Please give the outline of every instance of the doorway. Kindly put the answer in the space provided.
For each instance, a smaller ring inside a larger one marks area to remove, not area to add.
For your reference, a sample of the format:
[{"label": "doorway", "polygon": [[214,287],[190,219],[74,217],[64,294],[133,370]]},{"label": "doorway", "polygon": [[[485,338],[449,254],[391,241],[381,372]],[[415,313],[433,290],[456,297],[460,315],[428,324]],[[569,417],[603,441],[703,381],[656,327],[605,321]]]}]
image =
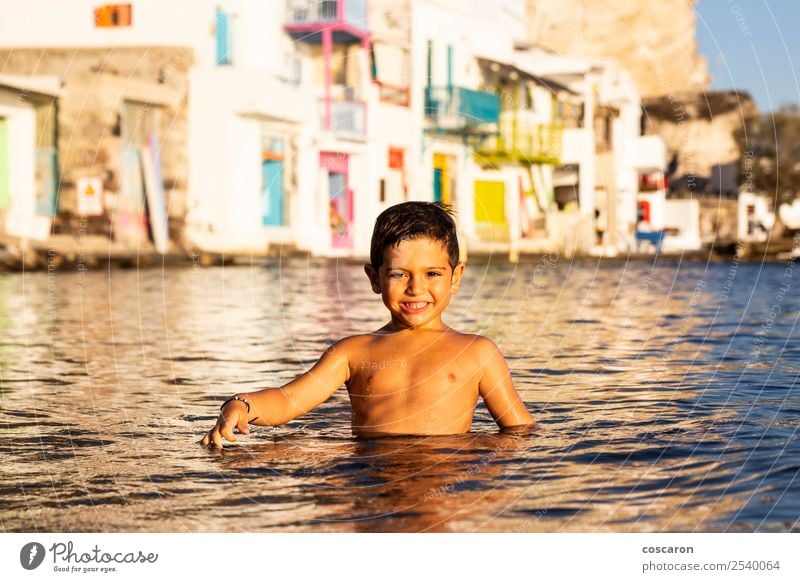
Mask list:
[{"label": "doorway", "polygon": [[267,226],[285,226],[284,173],[284,159],[282,155],[264,151],[262,165],[262,225]]}]

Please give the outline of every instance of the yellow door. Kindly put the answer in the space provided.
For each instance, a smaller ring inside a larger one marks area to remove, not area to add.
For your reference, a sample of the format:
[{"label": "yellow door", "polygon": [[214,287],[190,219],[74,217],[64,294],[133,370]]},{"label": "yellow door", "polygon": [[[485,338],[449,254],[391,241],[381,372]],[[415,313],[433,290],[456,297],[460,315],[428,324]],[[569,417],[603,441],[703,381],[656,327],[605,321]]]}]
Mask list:
[{"label": "yellow door", "polygon": [[474,201],[476,228],[479,237],[489,240],[508,240],[509,233],[505,213],[505,183],[500,181],[475,180]]},{"label": "yellow door", "polygon": [[497,225],[502,225],[506,223],[505,210],[505,200],[504,183],[499,181],[485,181],[477,180],[475,183],[475,219],[477,223],[487,223]]}]

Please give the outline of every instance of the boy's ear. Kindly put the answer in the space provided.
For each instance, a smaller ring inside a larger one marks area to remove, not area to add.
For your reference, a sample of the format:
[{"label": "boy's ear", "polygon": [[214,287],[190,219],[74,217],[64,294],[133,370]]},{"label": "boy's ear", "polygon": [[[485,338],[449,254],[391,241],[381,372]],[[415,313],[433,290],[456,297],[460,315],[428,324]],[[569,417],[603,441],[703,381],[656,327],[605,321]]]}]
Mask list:
[{"label": "boy's ear", "polygon": [[370,281],[371,286],[374,293],[379,294],[381,293],[379,274],[377,272],[369,262],[364,265],[364,270]]},{"label": "boy's ear", "polygon": [[451,286],[451,293],[456,294],[460,287],[461,279],[463,275],[465,268],[465,263],[462,262],[457,264],[453,271]]}]

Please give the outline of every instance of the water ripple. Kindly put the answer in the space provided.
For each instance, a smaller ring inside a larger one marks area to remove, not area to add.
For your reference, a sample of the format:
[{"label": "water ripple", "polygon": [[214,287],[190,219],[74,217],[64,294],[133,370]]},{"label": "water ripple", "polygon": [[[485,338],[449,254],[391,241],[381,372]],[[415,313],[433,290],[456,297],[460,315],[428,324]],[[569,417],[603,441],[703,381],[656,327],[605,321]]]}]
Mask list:
[{"label": "water ripple", "polygon": [[351,437],[349,404],[344,390],[306,417],[280,428],[254,428],[251,436],[221,451],[205,450],[196,443],[214,421],[219,404],[231,392],[278,385],[295,377],[341,336],[378,328],[386,312],[372,293],[357,262],[288,259],[258,267],[125,271],[83,274],[83,294],[75,293],[76,274],[27,273],[0,278],[0,455],[5,469],[0,491],[5,531],[797,531],[800,508],[800,400],[795,389],[800,373],[797,320],[800,294],[784,294],[781,312],[765,327],[785,265],[739,266],[734,286],[726,285],[729,265],[674,262],[596,264],[591,261],[556,265],[531,295],[532,265],[471,265],[445,320],[459,330],[490,335],[503,349],[522,397],[541,422],[542,431],[526,439],[498,434],[486,407],[479,405],[471,433],[455,437],[359,439]]}]

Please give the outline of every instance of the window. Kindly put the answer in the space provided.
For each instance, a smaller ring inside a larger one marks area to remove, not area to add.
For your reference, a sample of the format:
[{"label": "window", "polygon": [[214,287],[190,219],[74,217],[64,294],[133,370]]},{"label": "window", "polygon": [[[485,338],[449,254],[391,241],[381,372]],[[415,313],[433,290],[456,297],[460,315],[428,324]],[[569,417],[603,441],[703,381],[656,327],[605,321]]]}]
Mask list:
[{"label": "window", "polygon": [[216,9],[216,65],[232,65],[231,54],[230,15],[222,9],[218,7]]},{"label": "window", "polygon": [[131,4],[107,4],[96,8],[94,12],[95,26],[99,28],[116,27],[128,27],[132,25],[132,9]]},{"label": "window", "polygon": [[389,148],[389,157],[388,162],[389,168],[401,170],[404,169],[404,150],[400,148]]}]

